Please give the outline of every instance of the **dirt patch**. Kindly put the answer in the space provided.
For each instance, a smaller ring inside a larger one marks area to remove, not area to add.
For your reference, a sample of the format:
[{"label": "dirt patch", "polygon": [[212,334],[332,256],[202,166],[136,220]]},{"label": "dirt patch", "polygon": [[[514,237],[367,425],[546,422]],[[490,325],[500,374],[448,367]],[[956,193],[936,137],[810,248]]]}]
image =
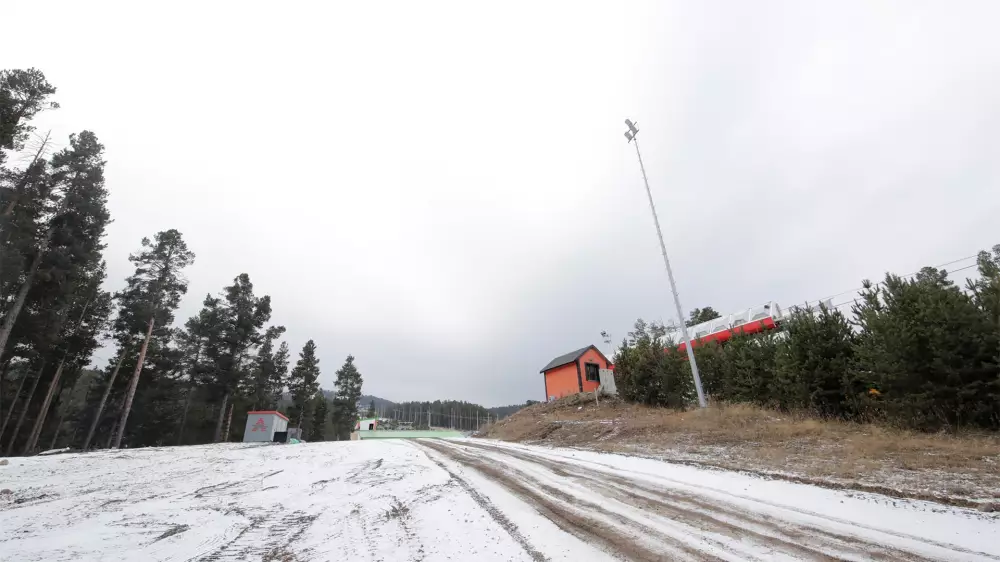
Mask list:
[{"label": "dirt patch", "polygon": [[294,553],[289,550],[285,547],[277,547],[265,553],[262,558],[262,562],[297,562],[297,559]]},{"label": "dirt patch", "polygon": [[409,508],[394,497],[389,509],[386,510],[383,516],[385,520],[398,519],[403,519],[409,516]]},{"label": "dirt patch", "polygon": [[916,499],[923,499],[961,506],[973,506],[1000,498],[1000,435],[973,432],[927,434],[875,425],[818,419],[803,413],[785,413],[744,405],[713,404],[706,410],[680,411],[627,404],[619,400],[603,399],[598,407],[591,395],[577,395],[550,403],[530,406],[484,430],[480,436],[510,441],[586,448],[592,450],[636,455],[708,467],[745,471],[763,476]]},{"label": "dirt patch", "polygon": [[156,538],[153,542],[157,542],[175,535],[182,533],[190,528],[189,525],[182,524],[178,524],[169,529]]}]

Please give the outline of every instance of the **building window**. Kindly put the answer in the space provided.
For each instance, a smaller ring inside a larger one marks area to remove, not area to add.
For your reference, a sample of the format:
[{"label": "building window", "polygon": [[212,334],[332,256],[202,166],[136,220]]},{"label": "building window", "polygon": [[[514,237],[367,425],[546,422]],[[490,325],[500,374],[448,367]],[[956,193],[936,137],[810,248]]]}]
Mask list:
[{"label": "building window", "polygon": [[599,373],[599,365],[591,363],[587,363],[585,366],[586,377],[586,381],[593,382],[600,382]]}]

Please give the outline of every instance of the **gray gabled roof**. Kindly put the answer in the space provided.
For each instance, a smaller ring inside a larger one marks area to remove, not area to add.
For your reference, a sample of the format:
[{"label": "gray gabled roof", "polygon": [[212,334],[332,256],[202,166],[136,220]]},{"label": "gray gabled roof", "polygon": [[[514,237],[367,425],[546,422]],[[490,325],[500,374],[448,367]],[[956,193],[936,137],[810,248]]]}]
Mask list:
[{"label": "gray gabled roof", "polygon": [[593,348],[603,358],[608,361],[606,357],[593,344],[585,347],[557,357],[550,361],[539,373],[543,373],[548,370],[574,362],[580,358],[584,353]]}]

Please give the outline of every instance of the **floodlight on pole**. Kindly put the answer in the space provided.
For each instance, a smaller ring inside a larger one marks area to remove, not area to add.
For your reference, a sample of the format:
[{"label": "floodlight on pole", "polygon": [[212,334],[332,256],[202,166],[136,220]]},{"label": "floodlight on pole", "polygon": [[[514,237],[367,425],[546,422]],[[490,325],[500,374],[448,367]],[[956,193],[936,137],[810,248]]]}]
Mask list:
[{"label": "floodlight on pole", "polygon": [[672,270],[668,257],[660,225],[648,182],[636,136],[639,131],[636,125],[630,120],[626,118],[625,123],[629,129],[624,133],[630,144],[634,141],[642,175],[658,238],[680,325],[685,344],[685,347],[691,368],[700,407],[705,408],[707,405],[693,349],[693,343],[689,336],[684,314],[676,287]]}]

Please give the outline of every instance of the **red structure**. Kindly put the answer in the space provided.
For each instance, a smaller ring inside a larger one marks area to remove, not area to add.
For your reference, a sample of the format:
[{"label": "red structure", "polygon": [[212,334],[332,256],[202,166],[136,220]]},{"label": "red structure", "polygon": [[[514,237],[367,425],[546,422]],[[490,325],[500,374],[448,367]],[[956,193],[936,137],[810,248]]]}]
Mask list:
[{"label": "red structure", "polygon": [[[721,344],[739,334],[753,334],[775,329],[779,326],[783,318],[782,311],[779,305],[773,301],[765,304],[689,327],[688,332],[694,347],[713,341]],[[680,351],[685,351],[687,342],[682,342],[676,347]]]},{"label": "red structure", "polygon": [[599,369],[609,369],[613,367],[611,363],[596,346],[591,345],[554,358],[540,372],[544,375],[545,395],[547,400],[558,398],[582,392],[592,392],[600,387]]}]

